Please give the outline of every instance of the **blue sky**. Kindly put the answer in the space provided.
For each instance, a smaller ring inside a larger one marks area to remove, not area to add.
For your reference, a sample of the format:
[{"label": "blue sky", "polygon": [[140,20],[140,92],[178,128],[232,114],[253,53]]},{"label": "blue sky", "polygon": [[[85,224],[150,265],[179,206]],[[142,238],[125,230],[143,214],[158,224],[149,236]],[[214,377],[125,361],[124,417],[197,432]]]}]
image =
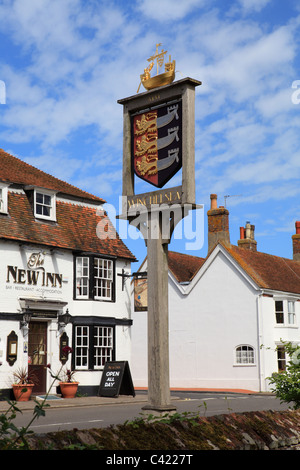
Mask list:
[{"label": "blue sky", "polygon": [[[196,137],[195,142],[197,203],[205,205],[203,249],[189,251],[192,255],[207,256],[206,216],[212,192],[217,194],[219,204],[225,203],[230,212],[230,241],[235,244],[239,238],[239,228],[248,220],[255,225],[255,237],[260,251],[292,258],[292,236],[295,232],[295,221],[300,219],[300,67],[299,52],[300,8],[298,0],[210,0],[8,0],[0,0],[0,80],[5,83],[5,103],[0,99],[0,148],[55,176],[102,197],[117,208],[122,190],[122,138],[123,124],[122,107],[116,100],[135,95],[139,84],[139,77],[147,63],[146,59],[154,52],[156,43],[160,42],[176,62],[176,80],[189,77],[202,81],[202,85],[196,89]],[[146,253],[143,239],[133,240],[127,238],[126,243],[141,262]],[[182,242],[173,240],[169,249],[184,251],[187,246]],[[176,186],[180,183],[178,174],[167,185]]]}]

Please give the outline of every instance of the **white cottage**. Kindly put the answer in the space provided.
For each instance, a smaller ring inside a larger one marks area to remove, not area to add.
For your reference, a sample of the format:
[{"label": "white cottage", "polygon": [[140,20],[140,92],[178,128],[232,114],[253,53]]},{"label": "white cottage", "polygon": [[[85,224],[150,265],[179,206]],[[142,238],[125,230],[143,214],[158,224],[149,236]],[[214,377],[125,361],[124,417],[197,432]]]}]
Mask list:
[{"label": "white cottage", "polygon": [[108,360],[130,360],[130,331],[131,327],[130,296],[123,275],[130,275],[132,261],[136,259],[115,233],[111,223],[103,209],[105,201],[43,172],[0,150],[0,392],[2,397],[10,395],[13,371],[21,367],[33,371],[39,380],[34,389],[35,395],[47,392],[50,382],[50,375],[45,366],[51,363],[51,369],[56,373],[66,360],[62,350],[67,344],[74,350],[65,365],[75,370],[80,392],[87,394],[97,394],[104,364]]},{"label": "white cottage", "polygon": [[[217,207],[217,195],[211,195],[211,207],[208,213],[208,254],[206,259],[173,252],[169,252],[169,331],[170,353],[170,386],[176,388],[239,389],[255,391],[265,391],[269,390],[267,377],[285,368],[286,358],[282,345],[284,341],[300,342],[300,223],[296,221],[296,233],[293,237],[294,260],[279,257],[259,252],[254,237],[254,227],[248,223],[240,229],[240,239],[237,246],[231,245],[229,235],[228,210],[223,207]],[[139,309],[133,312],[132,363],[131,370],[136,387],[147,387],[147,351],[146,346],[147,330],[146,311]],[[147,264],[146,259],[140,270],[146,272]]]}]

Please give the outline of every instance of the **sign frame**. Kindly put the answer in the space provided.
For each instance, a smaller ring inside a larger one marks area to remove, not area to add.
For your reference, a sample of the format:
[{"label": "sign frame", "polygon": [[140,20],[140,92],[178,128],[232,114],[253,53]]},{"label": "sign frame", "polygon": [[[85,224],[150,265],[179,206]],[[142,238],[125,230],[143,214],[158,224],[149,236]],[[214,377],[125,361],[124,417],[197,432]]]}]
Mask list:
[{"label": "sign frame", "polygon": [[[136,196],[135,191],[135,172],[132,163],[132,115],[147,112],[162,106],[168,106],[175,102],[181,101],[182,111],[181,137],[182,165],[182,181],[180,187],[181,204],[190,204],[195,205],[195,148],[194,144],[195,140],[195,87],[201,85],[200,81],[188,77],[159,88],[126,98],[117,101],[123,106],[123,163],[122,188],[123,190],[122,213],[119,218],[130,218],[127,214],[128,205],[127,199]],[[165,193],[165,188],[160,191],[156,191],[157,197]]]},{"label": "sign frame", "polygon": [[107,397],[118,397],[119,394],[124,395],[131,395],[135,396],[135,392],[133,384],[129,366],[128,361],[107,361],[104,366],[98,392],[98,396]]}]

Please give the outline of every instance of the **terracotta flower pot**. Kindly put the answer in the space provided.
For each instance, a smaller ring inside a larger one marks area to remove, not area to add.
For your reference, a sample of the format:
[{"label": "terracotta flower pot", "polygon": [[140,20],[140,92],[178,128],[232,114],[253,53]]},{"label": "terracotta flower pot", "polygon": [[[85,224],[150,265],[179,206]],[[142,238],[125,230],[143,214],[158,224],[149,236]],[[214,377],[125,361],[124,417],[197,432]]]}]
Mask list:
[{"label": "terracotta flower pot", "polygon": [[79,382],[60,382],[60,388],[63,398],[74,398],[77,392]]},{"label": "terracotta flower pot", "polygon": [[12,387],[13,387],[13,391],[16,401],[27,401],[30,399],[34,385],[35,384],[13,384]]}]

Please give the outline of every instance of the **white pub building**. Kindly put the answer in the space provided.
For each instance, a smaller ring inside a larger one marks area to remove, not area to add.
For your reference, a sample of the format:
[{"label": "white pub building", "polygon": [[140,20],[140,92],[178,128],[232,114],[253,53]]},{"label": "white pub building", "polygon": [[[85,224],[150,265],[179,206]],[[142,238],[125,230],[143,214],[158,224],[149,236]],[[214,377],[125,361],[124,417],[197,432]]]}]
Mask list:
[{"label": "white pub building", "polygon": [[[48,363],[55,374],[63,364],[77,373],[74,377],[79,383],[79,392],[90,395],[97,394],[105,361],[111,360],[130,360],[130,296],[123,276],[129,275],[134,257],[117,235],[113,236],[114,229],[102,206],[105,201],[39,170],[0,149],[0,395],[0,399],[11,394],[14,371],[20,368],[27,368],[39,378],[32,392],[36,395],[46,393],[52,380],[47,369]],[[74,350],[67,360],[62,350],[67,344]],[[56,393],[54,386],[50,393]]]}]

